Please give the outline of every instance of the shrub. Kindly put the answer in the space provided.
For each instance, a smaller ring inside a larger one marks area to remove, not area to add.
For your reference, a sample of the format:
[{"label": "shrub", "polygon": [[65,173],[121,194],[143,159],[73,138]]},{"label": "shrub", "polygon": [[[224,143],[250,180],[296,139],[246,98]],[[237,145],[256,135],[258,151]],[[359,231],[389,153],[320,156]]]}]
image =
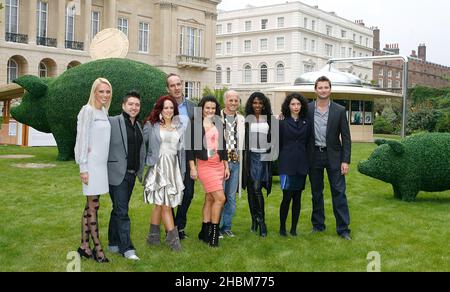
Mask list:
[{"label": "shrub", "polygon": [[374,128],[374,133],[377,134],[391,134],[394,132],[394,128],[392,124],[387,121],[383,116],[380,116],[376,118],[376,119],[373,126]]},{"label": "shrub", "polygon": [[443,114],[439,120],[436,126],[436,131],[439,132],[446,132],[450,133],[450,112],[446,112],[448,113]]}]

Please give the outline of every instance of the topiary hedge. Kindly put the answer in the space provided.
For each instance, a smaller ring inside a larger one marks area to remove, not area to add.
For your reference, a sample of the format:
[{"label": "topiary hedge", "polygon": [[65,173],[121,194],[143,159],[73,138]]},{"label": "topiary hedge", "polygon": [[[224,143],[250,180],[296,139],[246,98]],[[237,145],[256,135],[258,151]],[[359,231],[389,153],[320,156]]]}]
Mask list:
[{"label": "topiary hedge", "polygon": [[363,174],[383,181],[392,184],[395,197],[407,201],[411,201],[415,200],[417,195],[420,191],[435,192],[445,191],[450,189],[450,133],[425,133],[406,138],[401,141],[377,140],[376,142],[379,146],[371,155],[369,159],[358,164],[358,170]]},{"label": "topiary hedge", "polygon": [[104,77],[110,81],[113,93],[111,106],[109,111],[110,117],[121,113],[122,97],[129,91],[133,89],[139,91],[142,97],[140,119],[144,118],[151,110],[156,99],[160,96],[167,94],[165,81],[166,75],[163,71],[144,63],[126,59],[117,59],[113,58],[94,61],[71,68],[58,77],[41,79],[35,76],[27,75],[13,81],[27,90],[20,105],[11,109],[11,114],[15,119],[36,129],[43,132],[52,133],[58,146],[58,160],[65,160],[73,159],[76,134],[77,115],[81,108],[88,101],[92,84],[97,77]]}]

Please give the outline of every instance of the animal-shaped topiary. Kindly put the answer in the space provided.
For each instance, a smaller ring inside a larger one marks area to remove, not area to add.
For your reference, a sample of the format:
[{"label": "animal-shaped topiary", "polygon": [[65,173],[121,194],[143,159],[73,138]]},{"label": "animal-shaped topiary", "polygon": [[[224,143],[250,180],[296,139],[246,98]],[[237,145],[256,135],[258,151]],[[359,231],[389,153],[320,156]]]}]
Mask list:
[{"label": "animal-shaped topiary", "polygon": [[417,195],[420,191],[433,192],[440,192],[450,189],[450,133],[427,133],[411,136],[401,141],[377,140],[376,144],[380,146],[373,152],[368,160],[362,161],[358,164],[358,170],[363,174],[383,181],[392,184],[395,197],[405,201],[414,201]]},{"label": "animal-shaped topiary", "polygon": [[110,116],[120,114],[122,110],[122,97],[131,90],[136,90],[142,95],[140,119],[144,118],[151,110],[155,101],[158,97],[166,94],[166,74],[162,71],[147,64],[126,59],[117,59],[113,58],[94,61],[77,66],[66,71],[57,78],[39,78],[35,76],[27,75],[13,81],[27,90],[20,105],[11,109],[11,114],[17,121],[30,126],[42,132],[52,133],[58,146],[58,160],[68,160],[73,159],[77,122],[77,115],[83,105],[87,103],[94,80],[102,76],[110,81],[113,93],[111,105],[109,112]]}]

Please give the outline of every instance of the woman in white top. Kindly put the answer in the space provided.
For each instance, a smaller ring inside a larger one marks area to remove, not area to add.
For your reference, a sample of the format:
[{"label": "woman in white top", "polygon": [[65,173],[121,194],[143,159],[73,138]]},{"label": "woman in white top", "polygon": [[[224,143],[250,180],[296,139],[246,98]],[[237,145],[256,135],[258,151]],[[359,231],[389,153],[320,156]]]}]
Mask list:
[{"label": "woman in white top", "polygon": [[[112,87],[108,80],[101,78],[97,78],[93,83],[88,103],[81,109],[78,115],[76,144],[75,147],[75,159],[80,168],[80,175],[82,183],[83,192],[87,199],[82,219],[82,230],[81,247],[77,250],[81,257],[94,258],[97,262],[104,263],[109,262],[102,250],[99,238],[98,223],[99,196],[109,192],[107,169],[107,163],[109,151],[110,137],[110,124],[108,118],[108,111],[111,103],[112,91]],[[89,234],[94,242],[95,249],[91,250],[89,243]]]}]

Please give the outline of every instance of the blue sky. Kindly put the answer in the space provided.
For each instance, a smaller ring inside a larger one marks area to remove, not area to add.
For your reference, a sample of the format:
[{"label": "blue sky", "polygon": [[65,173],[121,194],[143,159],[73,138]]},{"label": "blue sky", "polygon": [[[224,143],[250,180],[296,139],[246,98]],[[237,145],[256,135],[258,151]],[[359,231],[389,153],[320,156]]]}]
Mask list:
[{"label": "blue sky", "polygon": [[[304,0],[300,2],[310,5],[318,5],[320,9],[327,11],[333,11],[340,16],[353,21],[357,19],[363,19],[367,27],[375,26],[379,27],[381,31],[381,45],[383,48],[386,43],[399,43],[401,54],[410,55],[412,50],[417,50],[419,43],[425,43],[427,46],[427,60],[436,63],[450,67],[450,35],[449,31],[450,25],[450,1],[446,0],[432,0],[428,1],[408,0],[379,0],[375,1],[363,0]],[[225,11],[243,8],[249,4],[256,6],[262,6],[288,2],[285,0],[223,0],[217,8]]]}]

